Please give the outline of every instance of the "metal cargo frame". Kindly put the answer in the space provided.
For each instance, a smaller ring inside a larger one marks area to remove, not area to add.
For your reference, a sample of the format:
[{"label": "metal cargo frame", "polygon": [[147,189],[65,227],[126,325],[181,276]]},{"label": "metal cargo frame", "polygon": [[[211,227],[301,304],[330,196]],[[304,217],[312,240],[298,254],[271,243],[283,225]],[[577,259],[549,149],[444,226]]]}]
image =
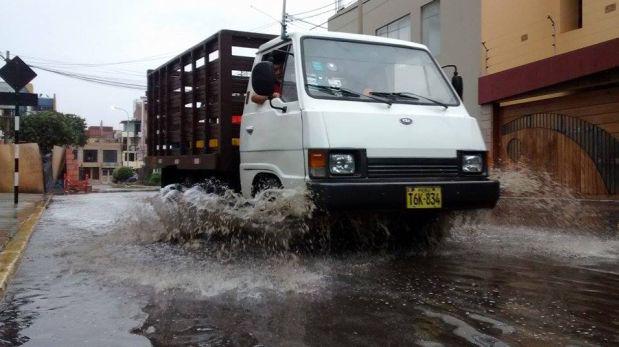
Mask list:
[{"label": "metal cargo frame", "polygon": [[227,30],[222,30],[170,60],[155,70],[149,70],[147,76],[148,122],[147,126],[148,164],[151,168],[174,167],[181,170],[211,170],[222,173],[238,171],[239,156],[238,145],[240,122],[246,95],[247,85],[254,58],[232,54],[233,47],[256,48],[275,37],[271,35]]}]

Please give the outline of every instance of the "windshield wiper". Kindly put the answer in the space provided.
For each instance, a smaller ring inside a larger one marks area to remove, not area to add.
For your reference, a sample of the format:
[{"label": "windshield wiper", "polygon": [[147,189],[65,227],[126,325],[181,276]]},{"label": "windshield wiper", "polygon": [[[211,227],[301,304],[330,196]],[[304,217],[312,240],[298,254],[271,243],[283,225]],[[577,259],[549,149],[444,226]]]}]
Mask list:
[{"label": "windshield wiper", "polygon": [[395,96],[402,97],[410,99],[418,100],[421,98],[429,101],[433,103],[434,104],[444,107],[446,110],[448,107],[448,105],[439,101],[430,98],[417,94],[410,92],[371,92],[371,94],[383,96]]},{"label": "windshield wiper", "polygon": [[313,87],[322,90],[326,90],[330,91],[332,95],[336,95],[335,92],[342,92],[353,96],[360,97],[367,97],[374,100],[388,104],[390,106],[392,105],[392,101],[386,98],[376,96],[372,95],[366,95],[349,89],[338,87],[324,85],[310,84],[304,84],[309,87]]}]

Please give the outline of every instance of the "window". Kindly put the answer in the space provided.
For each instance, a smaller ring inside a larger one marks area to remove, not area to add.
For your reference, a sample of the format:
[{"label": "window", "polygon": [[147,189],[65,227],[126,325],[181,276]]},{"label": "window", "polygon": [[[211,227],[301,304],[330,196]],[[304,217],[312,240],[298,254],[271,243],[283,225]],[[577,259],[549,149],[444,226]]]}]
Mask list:
[{"label": "window", "polygon": [[561,19],[560,26],[561,32],[565,32],[577,29],[582,28],[583,25],[582,20],[582,0],[562,0],[560,4],[560,11]]},{"label": "window", "polygon": [[[282,100],[288,102],[297,101],[298,99],[296,84],[296,73],[294,57],[292,55],[288,55],[287,63],[286,61],[282,87]],[[290,51],[291,47],[290,44],[286,50]]]},{"label": "window", "polygon": [[132,162],[135,161],[135,153],[128,153],[128,159],[129,157],[128,161]]},{"label": "window", "polygon": [[440,4],[439,0],[435,0],[422,7],[422,43],[429,48],[433,55],[437,56],[440,55],[441,45],[440,15]]},{"label": "window", "polygon": [[410,41],[411,37],[411,22],[410,17],[411,16],[407,15],[399,19],[380,28],[376,30],[376,36],[398,39]]},{"label": "window", "polygon": [[[448,105],[458,105],[459,102],[438,66],[425,50],[402,46],[383,44],[373,44],[351,41],[307,38],[303,41],[303,62],[308,94],[313,98],[342,99],[354,101],[378,102],[367,96],[370,92],[390,95],[394,103],[423,104],[431,104],[430,98]],[[419,94],[418,96],[404,95],[407,93]],[[337,88],[350,90],[343,92]],[[399,92],[403,95],[392,95]]]},{"label": "window", "polygon": [[84,158],[83,159],[84,162],[91,163],[98,162],[98,150],[84,150],[83,153]]},{"label": "window", "polygon": [[[272,51],[264,55],[262,59],[264,61],[270,61],[274,63],[276,76],[279,75],[278,80],[282,81],[280,92],[283,101],[289,102],[298,100],[296,88],[295,71],[294,56],[290,53],[293,47],[290,44],[282,46],[276,48]],[[282,70],[277,70],[281,67]]]},{"label": "window", "polygon": [[117,151],[115,150],[103,150],[103,162],[108,163],[113,163],[117,162]]},{"label": "window", "polygon": [[[85,169],[83,173],[83,174],[88,176],[89,179],[98,180],[99,180],[99,168],[83,168]],[[87,177],[82,177],[82,179],[85,179]]]}]

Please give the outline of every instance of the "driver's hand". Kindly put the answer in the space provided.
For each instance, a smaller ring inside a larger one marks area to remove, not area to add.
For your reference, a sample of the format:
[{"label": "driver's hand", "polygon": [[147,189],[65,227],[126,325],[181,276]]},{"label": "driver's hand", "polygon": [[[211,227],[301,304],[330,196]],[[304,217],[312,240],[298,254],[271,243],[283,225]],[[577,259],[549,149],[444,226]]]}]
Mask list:
[{"label": "driver's hand", "polygon": [[280,93],[275,92],[275,93],[272,94],[272,98],[277,98],[281,97]]}]

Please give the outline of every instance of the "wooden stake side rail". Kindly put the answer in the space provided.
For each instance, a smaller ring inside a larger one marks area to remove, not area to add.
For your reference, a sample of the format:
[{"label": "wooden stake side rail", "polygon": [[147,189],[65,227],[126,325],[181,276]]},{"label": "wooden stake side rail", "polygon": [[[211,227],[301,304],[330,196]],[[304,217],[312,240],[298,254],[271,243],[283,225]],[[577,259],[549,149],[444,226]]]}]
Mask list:
[{"label": "wooden stake side rail", "polygon": [[236,47],[256,49],[261,45],[275,37],[271,35],[227,30],[222,30],[177,56],[155,70],[148,70],[147,77],[148,121],[147,138],[148,154],[147,161],[150,167],[176,166],[180,169],[205,169],[226,172],[238,170],[239,153],[238,152],[239,124],[233,124],[233,116],[238,116],[242,114],[248,82],[254,58],[233,54]]}]

